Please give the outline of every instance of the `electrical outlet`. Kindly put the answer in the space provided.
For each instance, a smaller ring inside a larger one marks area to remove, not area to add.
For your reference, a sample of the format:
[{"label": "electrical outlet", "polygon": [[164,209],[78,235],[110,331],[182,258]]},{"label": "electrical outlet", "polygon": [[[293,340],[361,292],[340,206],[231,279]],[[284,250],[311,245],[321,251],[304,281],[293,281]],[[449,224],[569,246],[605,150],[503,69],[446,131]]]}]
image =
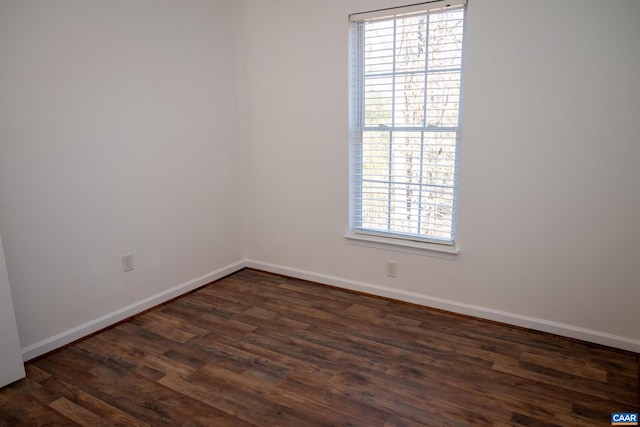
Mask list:
[{"label": "electrical outlet", "polygon": [[387,261],[386,264],[386,275],[393,278],[397,277],[397,263],[394,261]]},{"label": "electrical outlet", "polygon": [[122,266],[123,272],[128,272],[133,270],[134,269],[133,264],[132,254],[124,254],[126,255],[122,255]]}]

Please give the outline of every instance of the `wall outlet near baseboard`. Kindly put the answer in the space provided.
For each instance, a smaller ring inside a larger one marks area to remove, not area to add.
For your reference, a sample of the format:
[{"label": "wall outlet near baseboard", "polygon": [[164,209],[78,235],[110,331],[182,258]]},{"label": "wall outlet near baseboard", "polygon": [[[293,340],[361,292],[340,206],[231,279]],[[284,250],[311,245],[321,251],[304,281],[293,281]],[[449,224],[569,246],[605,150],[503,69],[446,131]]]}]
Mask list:
[{"label": "wall outlet near baseboard", "polygon": [[386,264],[386,273],[387,277],[391,277],[393,278],[397,277],[397,263],[394,261],[387,261]]},{"label": "wall outlet near baseboard", "polygon": [[134,269],[133,265],[133,261],[132,254],[125,254],[121,256],[122,260],[122,266],[123,272],[128,272],[133,270]]}]

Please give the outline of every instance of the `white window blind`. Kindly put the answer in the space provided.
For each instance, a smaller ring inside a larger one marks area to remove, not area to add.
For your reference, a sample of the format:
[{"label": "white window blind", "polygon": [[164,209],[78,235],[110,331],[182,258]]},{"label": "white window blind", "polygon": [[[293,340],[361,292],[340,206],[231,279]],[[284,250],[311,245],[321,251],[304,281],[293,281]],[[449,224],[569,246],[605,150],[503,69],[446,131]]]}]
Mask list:
[{"label": "white window blind", "polygon": [[355,232],[453,245],[455,241],[458,155],[461,131],[460,123],[462,62],[465,8],[464,1],[441,1],[352,15],[351,52],[351,167],[352,173],[351,206],[351,230]]}]

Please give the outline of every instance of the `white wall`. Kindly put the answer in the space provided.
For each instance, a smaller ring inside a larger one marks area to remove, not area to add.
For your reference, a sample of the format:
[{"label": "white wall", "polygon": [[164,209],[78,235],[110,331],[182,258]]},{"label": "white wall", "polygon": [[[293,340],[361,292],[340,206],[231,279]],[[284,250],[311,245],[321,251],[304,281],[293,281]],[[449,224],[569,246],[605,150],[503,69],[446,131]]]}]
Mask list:
[{"label": "white wall", "polygon": [[[215,277],[243,259],[241,198],[236,184],[241,178],[235,134],[231,11],[227,0],[116,0],[112,1],[58,0],[54,1],[4,0],[0,3],[0,224],[22,345],[28,358]],[[122,274],[120,255],[132,252],[135,270]]]},{"label": "white wall", "polygon": [[[246,250],[250,265],[461,311],[640,351],[640,318],[637,307],[640,296],[640,166],[640,86],[636,78],[640,75],[640,2],[630,0],[611,2],[577,0],[516,2],[504,0],[469,0],[458,238],[461,253],[453,260],[355,246],[342,239],[348,225],[347,102],[347,14],[408,2],[392,0],[340,0],[319,2],[243,0],[235,9],[240,78],[241,115],[246,126],[239,134],[248,164],[249,177],[246,193]],[[385,278],[385,263],[389,258],[398,262],[398,279]]]}]

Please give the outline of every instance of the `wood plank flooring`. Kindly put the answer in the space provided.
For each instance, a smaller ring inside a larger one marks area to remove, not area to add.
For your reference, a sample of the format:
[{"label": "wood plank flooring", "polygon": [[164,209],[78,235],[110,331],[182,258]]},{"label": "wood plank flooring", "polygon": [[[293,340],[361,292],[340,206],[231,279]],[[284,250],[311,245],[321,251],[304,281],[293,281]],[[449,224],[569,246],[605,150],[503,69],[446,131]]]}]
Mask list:
[{"label": "wood plank flooring", "polygon": [[610,426],[610,412],[639,412],[638,355],[622,351],[379,298],[356,294],[303,281],[246,269],[26,365],[27,377],[0,390],[0,425],[50,426],[65,425],[100,426],[387,426]]}]

